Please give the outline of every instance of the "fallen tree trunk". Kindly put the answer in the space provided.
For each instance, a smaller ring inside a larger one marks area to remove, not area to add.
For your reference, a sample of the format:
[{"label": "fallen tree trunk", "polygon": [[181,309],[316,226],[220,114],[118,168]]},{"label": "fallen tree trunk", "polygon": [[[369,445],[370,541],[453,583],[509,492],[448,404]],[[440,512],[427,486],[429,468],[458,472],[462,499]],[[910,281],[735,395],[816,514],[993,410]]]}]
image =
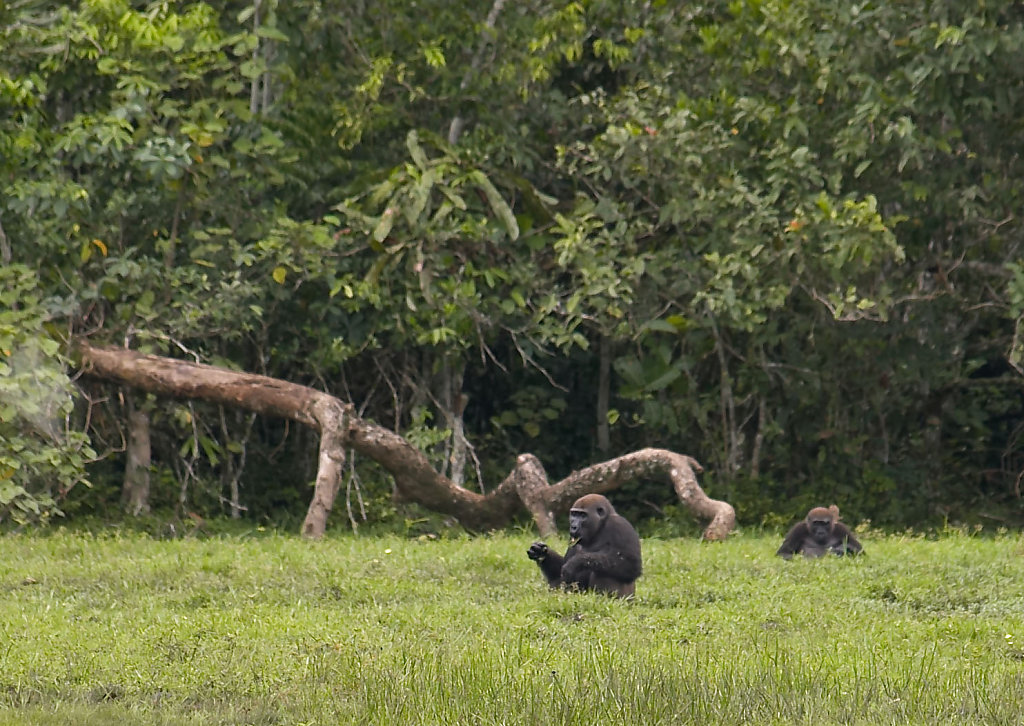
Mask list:
[{"label": "fallen tree trunk", "polygon": [[347,447],[374,460],[391,473],[402,496],[432,510],[452,516],[468,529],[480,531],[504,527],[524,508],[530,513],[543,537],[556,533],[554,511],[565,511],[581,494],[607,492],[634,478],[656,478],[672,485],[682,501],[697,517],[710,520],[703,533],[706,540],[723,540],[735,525],[735,512],[729,504],[709,498],[697,483],[696,474],[703,470],[693,458],[662,449],[645,449],[577,471],[551,486],[541,463],[531,454],[519,455],[515,468],[501,484],[485,495],[461,488],[435,470],[425,455],[396,433],[356,416],[352,405],[321,391],[278,379],[117,348],[96,347],[81,341],[74,350],[83,374],[163,396],[202,400],[293,420],[317,430],[320,435],[318,470],[312,499],[302,529],[303,536],[321,538],[338,490]]}]

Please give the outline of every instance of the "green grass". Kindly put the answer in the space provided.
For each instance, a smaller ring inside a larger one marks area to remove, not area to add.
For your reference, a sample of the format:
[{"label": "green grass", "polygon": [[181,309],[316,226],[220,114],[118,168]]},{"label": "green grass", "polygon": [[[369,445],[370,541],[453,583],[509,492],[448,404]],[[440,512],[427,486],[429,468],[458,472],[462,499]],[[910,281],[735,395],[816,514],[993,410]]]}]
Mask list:
[{"label": "green grass", "polygon": [[334,536],[316,544],[277,534],[168,541],[138,535],[57,533],[0,537],[0,724],[965,724],[1020,724],[1024,701],[1024,536],[975,537],[953,531],[938,538],[865,536],[866,558],[786,562],[773,556],[779,538],[744,533],[716,546],[689,540],[644,540],[645,570],[633,602],[549,591],[525,553],[532,536],[517,534],[435,541],[381,537]]}]

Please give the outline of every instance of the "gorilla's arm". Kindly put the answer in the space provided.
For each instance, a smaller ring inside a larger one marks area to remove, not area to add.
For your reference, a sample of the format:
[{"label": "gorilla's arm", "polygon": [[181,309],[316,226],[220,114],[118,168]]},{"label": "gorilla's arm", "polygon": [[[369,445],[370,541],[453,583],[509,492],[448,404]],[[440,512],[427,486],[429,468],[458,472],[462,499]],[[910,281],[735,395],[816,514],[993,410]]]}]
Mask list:
[{"label": "gorilla's arm", "polygon": [[809,535],[809,528],[805,521],[801,521],[792,527],[787,534],[782,544],[776,554],[787,560],[791,559],[794,555],[802,551],[805,542]]},{"label": "gorilla's arm", "polygon": [[562,569],[565,560],[562,556],[553,551],[543,542],[538,541],[533,543],[528,550],[528,556],[538,564],[550,587],[555,588],[562,584]]},{"label": "gorilla's arm", "polygon": [[863,548],[861,544],[846,525],[842,523],[836,523],[833,528],[833,539],[829,549],[835,553],[841,555],[857,555],[863,552]]}]

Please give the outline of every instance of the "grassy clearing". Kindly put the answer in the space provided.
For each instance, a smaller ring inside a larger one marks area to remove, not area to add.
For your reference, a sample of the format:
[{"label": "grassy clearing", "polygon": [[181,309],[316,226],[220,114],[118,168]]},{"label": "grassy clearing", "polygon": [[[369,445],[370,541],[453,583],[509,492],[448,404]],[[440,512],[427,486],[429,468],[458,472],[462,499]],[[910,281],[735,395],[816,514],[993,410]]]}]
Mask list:
[{"label": "grassy clearing", "polygon": [[315,544],[280,535],[164,541],[133,535],[56,534],[0,537],[0,724],[609,724],[1019,724],[1024,694],[1024,536],[866,537],[866,558],[785,562],[773,556],[779,538],[744,533],[719,546],[684,540],[644,540],[646,573],[631,604],[596,596],[549,592],[524,552],[532,538],[527,533],[437,541],[338,536]]}]

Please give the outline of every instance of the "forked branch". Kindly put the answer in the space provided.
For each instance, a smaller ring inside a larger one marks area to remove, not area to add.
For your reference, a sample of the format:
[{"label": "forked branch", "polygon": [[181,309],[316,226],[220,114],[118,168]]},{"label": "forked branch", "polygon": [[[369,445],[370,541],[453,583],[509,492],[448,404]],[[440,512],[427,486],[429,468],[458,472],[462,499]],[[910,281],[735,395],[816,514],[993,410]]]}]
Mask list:
[{"label": "forked branch", "polygon": [[75,350],[82,373],[99,379],[119,383],[148,392],[175,398],[198,399],[293,420],[317,430],[321,437],[317,476],[312,499],[302,529],[303,536],[321,538],[338,490],[347,447],[374,460],[391,473],[402,496],[432,510],[452,516],[468,529],[483,531],[507,526],[523,508],[530,513],[543,537],[556,532],[554,512],[565,511],[577,497],[587,493],[604,493],[640,477],[671,483],[681,500],[698,518],[710,520],[703,533],[706,540],[723,540],[735,526],[735,512],[729,504],[709,498],[697,483],[696,474],[703,470],[693,458],[662,449],[645,449],[579,470],[551,486],[542,465],[532,454],[518,456],[516,467],[500,485],[485,495],[463,489],[436,471],[425,455],[396,433],[356,416],[353,406],[319,390],[277,379],[117,348],[95,347],[80,341]]}]

